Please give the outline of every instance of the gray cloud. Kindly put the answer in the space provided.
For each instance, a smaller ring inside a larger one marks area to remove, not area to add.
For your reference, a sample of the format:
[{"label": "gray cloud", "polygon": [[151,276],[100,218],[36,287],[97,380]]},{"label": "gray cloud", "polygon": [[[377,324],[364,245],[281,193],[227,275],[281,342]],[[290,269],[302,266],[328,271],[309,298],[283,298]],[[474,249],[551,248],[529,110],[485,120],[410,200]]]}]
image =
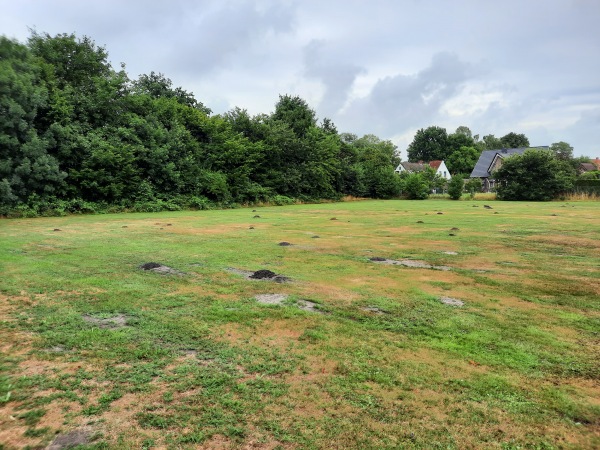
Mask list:
[{"label": "gray cloud", "polygon": [[345,104],[356,77],[360,74],[366,73],[366,69],[352,63],[339,61],[334,52],[330,51],[324,41],[313,40],[304,48],[304,62],[306,69],[306,75],[317,79],[321,81],[325,87],[325,93],[319,105],[319,111],[329,117],[334,117]]},{"label": "gray cloud", "polygon": [[[466,81],[471,77],[474,72],[469,64],[460,60],[457,55],[450,53],[438,53],[433,56],[430,66],[414,75],[396,75],[379,80],[374,86],[368,96],[356,100],[349,105],[342,117],[344,124],[348,124],[354,128],[361,128],[370,127],[374,132],[386,135],[392,135],[398,133],[402,128],[419,127],[424,123],[438,116],[440,108],[445,101],[457,94]],[[367,123],[364,118],[369,118]]]},{"label": "gray cloud", "polygon": [[105,45],[113,63],[125,62],[131,78],[152,71],[160,71],[219,113],[234,104],[255,113],[271,111],[279,93],[299,95],[308,101],[320,117],[329,116],[341,130],[360,134],[370,132],[385,138],[404,139],[419,128],[437,124],[451,130],[466,124],[476,133],[502,135],[509,131],[525,132],[532,143],[543,144],[565,140],[575,147],[576,154],[597,153],[597,111],[600,107],[600,58],[596,57],[600,35],[600,3],[596,0],[568,0],[481,2],[458,0],[451,3],[425,1],[421,2],[321,0],[213,0],[129,1],[113,0],[1,0],[0,31],[23,42],[28,36],[27,26],[52,34],[68,32],[90,36],[100,45]]}]

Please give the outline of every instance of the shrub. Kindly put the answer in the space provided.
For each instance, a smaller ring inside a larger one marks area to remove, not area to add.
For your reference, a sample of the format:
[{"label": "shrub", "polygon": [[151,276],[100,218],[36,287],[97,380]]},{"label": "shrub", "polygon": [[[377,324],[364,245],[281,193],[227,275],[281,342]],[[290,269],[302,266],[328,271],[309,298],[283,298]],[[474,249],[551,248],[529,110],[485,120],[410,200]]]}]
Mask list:
[{"label": "shrub", "polygon": [[552,152],[539,150],[527,150],[523,154],[510,156],[504,160],[502,166],[493,174],[498,183],[497,195],[500,200],[517,200],[546,201],[551,200],[572,189],[575,178],[575,172],[568,163],[558,160]]},{"label": "shrub", "polygon": [[412,173],[403,177],[402,182],[402,193],[409,199],[427,199],[429,195],[429,184],[427,180],[419,173]]},{"label": "shrub", "polygon": [[451,179],[448,185],[448,193],[451,199],[455,200],[459,200],[462,196],[464,185],[464,180],[462,174],[455,174]]}]

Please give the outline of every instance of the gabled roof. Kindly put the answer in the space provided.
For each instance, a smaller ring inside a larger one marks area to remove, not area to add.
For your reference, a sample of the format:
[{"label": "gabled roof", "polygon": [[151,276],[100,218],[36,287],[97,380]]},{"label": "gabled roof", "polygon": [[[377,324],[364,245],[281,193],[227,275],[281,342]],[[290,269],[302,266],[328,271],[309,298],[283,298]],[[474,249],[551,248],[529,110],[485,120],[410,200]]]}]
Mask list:
[{"label": "gabled roof", "polygon": [[486,178],[490,177],[489,169],[496,156],[503,158],[517,154],[523,154],[526,150],[533,149],[548,149],[547,145],[540,147],[528,147],[508,149],[487,150],[482,152],[470,176],[472,178]]},{"label": "gabled roof", "polygon": [[410,172],[420,172],[424,170],[425,166],[423,163],[422,163],[401,162],[400,165],[406,170]]},{"label": "gabled roof", "polygon": [[439,160],[435,160],[428,163],[419,162],[415,163],[411,162],[401,162],[400,164],[403,168],[409,172],[420,172],[425,170],[428,166],[434,168],[432,169],[438,170],[443,161]]},{"label": "gabled roof", "polygon": [[581,169],[586,172],[599,170],[598,169],[594,163],[581,163],[580,166]]}]

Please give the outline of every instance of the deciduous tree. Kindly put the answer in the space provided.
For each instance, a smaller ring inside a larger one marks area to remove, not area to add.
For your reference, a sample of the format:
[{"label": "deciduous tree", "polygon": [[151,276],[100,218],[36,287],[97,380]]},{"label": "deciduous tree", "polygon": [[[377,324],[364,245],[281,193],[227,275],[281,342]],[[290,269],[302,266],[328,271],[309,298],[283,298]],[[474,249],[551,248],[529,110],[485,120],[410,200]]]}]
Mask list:
[{"label": "deciduous tree", "polygon": [[427,128],[418,130],[413,140],[407,150],[409,161],[414,162],[423,161],[427,162],[435,160],[444,160],[449,154],[449,146],[448,135],[446,129],[436,126],[431,126]]},{"label": "deciduous tree", "polygon": [[568,163],[558,160],[552,152],[541,150],[526,150],[523,154],[510,156],[504,160],[502,166],[493,175],[498,182],[497,193],[498,198],[504,200],[523,200],[546,201],[551,200],[572,188],[575,177],[574,171]]}]

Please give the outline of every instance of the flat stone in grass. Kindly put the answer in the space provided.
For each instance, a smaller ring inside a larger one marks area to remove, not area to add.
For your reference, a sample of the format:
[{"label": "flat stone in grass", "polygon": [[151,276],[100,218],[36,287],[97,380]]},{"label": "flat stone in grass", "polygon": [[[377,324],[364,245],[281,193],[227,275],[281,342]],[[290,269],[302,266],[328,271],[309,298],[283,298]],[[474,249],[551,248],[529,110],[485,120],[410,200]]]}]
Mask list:
[{"label": "flat stone in grass", "polygon": [[281,305],[289,296],[285,294],[260,294],[254,297],[258,302],[262,304],[273,305]]},{"label": "flat stone in grass", "polygon": [[458,253],[454,251],[444,251],[443,253],[447,255],[458,255]]},{"label": "flat stone in grass", "polygon": [[453,298],[444,296],[440,298],[440,301],[444,304],[451,306],[460,307],[464,306],[464,302],[458,299]]},{"label": "flat stone in grass", "polygon": [[86,445],[91,443],[93,432],[89,427],[81,427],[83,428],[76,429],[67,433],[59,434],[51,443],[45,450],[60,450],[73,448],[82,445]]},{"label": "flat stone in grass", "polygon": [[84,314],[82,317],[84,321],[88,323],[96,326],[103,329],[113,329],[122,328],[127,326],[128,317],[122,314],[118,314],[114,316],[106,318],[102,318],[93,316],[92,315]]},{"label": "flat stone in grass", "polygon": [[449,271],[452,269],[447,266],[437,266],[429,264],[423,261],[406,259],[402,260],[395,260],[378,257],[370,258],[370,261],[380,264],[395,265],[399,265],[407,267],[416,268],[422,268],[440,270],[445,271]]}]

